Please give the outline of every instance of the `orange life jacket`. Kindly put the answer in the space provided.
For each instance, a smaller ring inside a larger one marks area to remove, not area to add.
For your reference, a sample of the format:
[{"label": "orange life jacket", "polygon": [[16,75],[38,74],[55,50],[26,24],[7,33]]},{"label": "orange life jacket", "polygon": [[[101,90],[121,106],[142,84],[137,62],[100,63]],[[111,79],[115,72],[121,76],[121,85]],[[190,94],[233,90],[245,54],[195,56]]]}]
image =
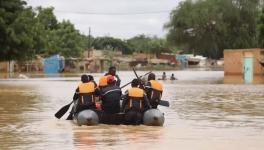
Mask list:
[{"label": "orange life jacket", "polygon": [[95,84],[93,82],[89,82],[87,83],[80,83],[79,85],[79,89],[80,97],[79,97],[81,104],[84,104],[87,99],[86,96],[88,94],[92,94],[91,101],[94,103],[95,102],[94,97],[92,93],[96,92],[95,91]]},{"label": "orange life jacket", "polygon": [[132,104],[134,100],[138,101],[139,99],[140,103],[140,109],[142,109],[142,101],[144,96],[144,92],[143,89],[137,88],[138,87],[134,87],[129,89],[128,90],[128,96],[130,97],[129,104],[129,108],[132,108],[133,106]]},{"label": "orange life jacket", "polygon": [[107,82],[108,75],[104,76],[102,76],[99,80],[99,86],[102,87],[103,87],[108,85]]},{"label": "orange life jacket", "polygon": [[154,80],[150,80],[149,82],[151,83],[151,88],[161,92],[163,91],[163,87],[162,86],[158,81]]},{"label": "orange life jacket", "polygon": [[[106,76],[102,76],[99,80],[99,86],[102,87],[107,86],[108,85],[107,80],[108,77],[113,75],[104,75]],[[116,75],[115,77],[114,75],[114,80],[118,81],[117,80]]]},{"label": "orange life jacket", "polygon": [[91,93],[95,92],[95,84],[93,82],[90,82],[86,83],[80,83],[79,86],[79,93]]}]

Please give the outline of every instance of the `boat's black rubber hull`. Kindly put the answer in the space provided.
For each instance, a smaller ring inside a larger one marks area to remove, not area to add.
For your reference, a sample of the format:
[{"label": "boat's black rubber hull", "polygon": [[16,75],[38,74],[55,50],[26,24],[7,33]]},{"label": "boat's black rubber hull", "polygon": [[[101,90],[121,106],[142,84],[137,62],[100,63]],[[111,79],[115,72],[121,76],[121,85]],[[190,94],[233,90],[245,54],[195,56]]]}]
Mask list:
[{"label": "boat's black rubber hull", "polygon": [[161,126],[163,125],[165,120],[164,115],[160,110],[156,109],[149,109],[151,110],[147,110],[144,114],[143,119],[143,123],[144,125],[155,126]]},{"label": "boat's black rubber hull", "polygon": [[[75,118],[74,116],[75,122],[79,125],[96,125],[100,123],[105,124],[112,124],[116,125],[123,124],[127,124],[129,123],[125,122],[125,115],[124,113],[112,114],[107,114],[101,111],[85,110],[83,111],[81,111]],[[160,110],[156,109],[151,109],[147,111],[146,111],[143,116],[142,124],[153,126],[162,126],[164,122],[164,115]]]},{"label": "boat's black rubber hull", "polygon": [[76,120],[76,122],[79,126],[84,125],[97,125],[99,122],[99,118],[98,113],[95,112],[95,111],[87,109],[88,110],[84,110],[78,113],[76,117],[75,115],[74,119]]}]

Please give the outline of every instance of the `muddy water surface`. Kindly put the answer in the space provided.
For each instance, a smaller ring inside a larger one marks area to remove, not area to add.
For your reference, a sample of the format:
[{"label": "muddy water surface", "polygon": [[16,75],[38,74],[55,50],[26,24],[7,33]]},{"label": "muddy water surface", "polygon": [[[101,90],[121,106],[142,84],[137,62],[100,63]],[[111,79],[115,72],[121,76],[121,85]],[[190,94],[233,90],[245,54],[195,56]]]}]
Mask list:
[{"label": "muddy water surface", "polygon": [[[132,150],[137,149],[168,149],[191,150],[233,150],[237,149],[242,150],[262,150],[264,147],[264,85],[229,85],[221,84],[223,77],[223,72],[197,71],[177,71],[173,74],[180,80],[174,81],[161,81],[164,85],[165,89],[163,99],[170,101],[171,108],[159,107],[165,114],[165,123],[163,127],[135,126],[127,126],[123,125],[117,126],[108,125],[90,126],[77,126],[64,118],[60,120],[54,118],[54,113],[63,106],[71,101],[73,93],[79,82],[79,77],[59,78],[61,77],[38,78],[23,80],[0,80],[0,150],[10,149],[14,150],[19,149],[35,150],[42,149],[120,149]],[[122,81],[122,85],[126,83],[134,77],[133,72],[119,72]],[[94,74],[97,81],[100,74]],[[143,74],[146,72],[138,72],[138,74]],[[155,72],[161,75],[163,72]]]}]

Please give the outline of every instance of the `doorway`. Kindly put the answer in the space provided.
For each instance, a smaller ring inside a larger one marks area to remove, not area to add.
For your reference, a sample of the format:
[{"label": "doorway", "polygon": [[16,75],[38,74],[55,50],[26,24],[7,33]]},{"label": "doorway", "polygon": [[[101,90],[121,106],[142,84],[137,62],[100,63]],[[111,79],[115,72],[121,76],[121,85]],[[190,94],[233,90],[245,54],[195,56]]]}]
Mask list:
[{"label": "doorway", "polygon": [[251,57],[244,57],[244,82],[248,84],[252,83],[253,79],[253,58]]}]

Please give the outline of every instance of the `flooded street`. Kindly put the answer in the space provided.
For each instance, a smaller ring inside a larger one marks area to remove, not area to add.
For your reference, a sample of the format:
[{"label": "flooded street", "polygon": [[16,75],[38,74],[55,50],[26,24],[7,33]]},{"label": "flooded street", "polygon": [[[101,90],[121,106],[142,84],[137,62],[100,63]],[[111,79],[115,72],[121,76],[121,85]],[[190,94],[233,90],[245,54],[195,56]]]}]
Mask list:
[{"label": "flooded street", "polygon": [[[35,150],[54,149],[125,149],[162,149],[195,150],[262,150],[264,146],[264,85],[232,85],[222,84],[223,76],[223,71],[174,71],[175,76],[180,80],[174,81],[160,81],[164,86],[164,90],[163,99],[170,101],[171,107],[158,106],[165,114],[165,123],[163,127],[138,126],[112,125],[84,126],[78,127],[70,121],[65,120],[66,114],[60,121],[53,116],[61,107],[71,102],[73,94],[79,82],[80,77],[54,78],[36,78],[24,80],[0,80],[0,150],[10,149],[14,150],[19,149]],[[122,86],[130,81],[134,76],[133,72],[119,72]],[[94,74],[96,82],[101,74]],[[163,72],[154,72],[161,76]],[[138,74],[141,75],[145,73],[139,71]],[[167,72],[168,77],[173,72]]]}]

